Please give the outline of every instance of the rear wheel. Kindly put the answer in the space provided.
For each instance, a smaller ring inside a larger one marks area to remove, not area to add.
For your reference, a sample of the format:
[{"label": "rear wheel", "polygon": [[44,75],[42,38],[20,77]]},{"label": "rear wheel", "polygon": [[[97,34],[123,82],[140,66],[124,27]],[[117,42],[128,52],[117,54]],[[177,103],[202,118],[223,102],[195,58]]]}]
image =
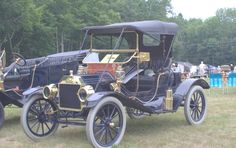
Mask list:
[{"label": "rear wheel", "polygon": [[87,137],[90,142],[94,147],[98,148],[111,147],[120,143],[120,142],[123,137],[125,131],[126,125],[126,121],[125,110],[123,106],[120,101],[113,97],[106,97],[98,103],[95,107],[90,110],[87,119],[86,129]]},{"label": "rear wheel", "polygon": [[28,137],[35,141],[44,138],[53,134],[54,134],[57,129],[59,124],[56,120],[57,109],[56,105],[53,101],[46,99],[45,99],[40,95],[36,95],[31,98],[24,106],[22,112],[21,119],[21,123],[24,131]]},{"label": "rear wheel", "polygon": [[5,118],[4,107],[0,101],[0,130],[2,128]]},{"label": "rear wheel", "polygon": [[190,125],[196,125],[201,124],[204,120],[206,115],[207,109],[207,105],[206,98],[203,91],[202,87],[198,86],[193,86],[190,90],[187,97],[185,101],[184,108],[185,117],[187,121]]}]

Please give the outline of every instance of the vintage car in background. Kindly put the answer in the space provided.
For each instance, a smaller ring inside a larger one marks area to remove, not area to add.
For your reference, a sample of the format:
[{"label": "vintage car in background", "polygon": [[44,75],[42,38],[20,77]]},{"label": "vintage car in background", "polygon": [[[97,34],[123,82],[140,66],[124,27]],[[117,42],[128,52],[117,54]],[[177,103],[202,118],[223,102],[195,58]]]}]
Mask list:
[{"label": "vintage car in background", "polygon": [[148,21],[119,23],[102,26],[87,27],[82,29],[85,33],[85,38],[90,39],[90,51],[83,61],[84,67],[80,67],[76,75],[72,70],[69,75],[64,75],[59,83],[53,83],[44,87],[43,91],[35,93],[24,106],[22,111],[21,122],[23,129],[27,136],[36,141],[53,134],[57,129],[59,124],[72,125],[85,125],[87,137],[90,143],[95,147],[111,147],[120,143],[125,132],[126,126],[126,109],[129,116],[133,119],[141,118],[148,114],[172,113],[177,111],[180,106],[184,106],[184,112],[187,122],[192,125],[197,125],[202,123],[205,119],[207,108],[207,104],[203,89],[209,89],[208,83],[202,79],[189,79],[182,81],[180,73],[176,73],[171,70],[172,56],[172,46],[177,30],[177,24],[164,22],[153,20],[155,21]]},{"label": "vintage car in background", "polygon": [[0,127],[2,127],[4,120],[4,107],[10,104],[13,104],[21,108],[28,100],[30,95],[42,87],[39,86],[44,86],[48,84],[54,83],[58,83],[63,75],[69,74],[69,70],[72,70],[76,72],[80,63],[82,63],[82,60],[85,56],[87,51],[77,51],[67,52],[50,55],[45,57],[41,57],[32,59],[26,59],[21,55],[17,53],[12,53],[15,60],[12,64],[5,68],[5,59],[4,61],[5,50],[1,51],[0,70]]}]

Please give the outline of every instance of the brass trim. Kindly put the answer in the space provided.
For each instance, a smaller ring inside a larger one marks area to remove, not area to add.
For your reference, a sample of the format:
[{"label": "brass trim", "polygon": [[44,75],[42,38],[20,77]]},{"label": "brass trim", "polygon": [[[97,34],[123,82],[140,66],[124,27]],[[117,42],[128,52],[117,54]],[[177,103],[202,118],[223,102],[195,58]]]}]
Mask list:
[{"label": "brass trim", "polygon": [[137,56],[139,58],[140,62],[149,62],[150,60],[150,53],[148,52],[139,52]]},{"label": "brass trim", "polygon": [[84,83],[81,77],[77,75],[71,75],[73,76],[69,75],[64,75],[60,81],[59,85],[60,84],[75,84],[83,86],[84,84]]},{"label": "brass trim", "polygon": [[103,53],[103,52],[116,53],[130,53],[137,52],[137,49],[122,49],[116,50],[102,49],[91,49],[92,52]]},{"label": "brass trim", "polygon": [[165,109],[168,110],[173,110],[173,94],[172,89],[167,89],[166,92],[165,105]]},{"label": "brass trim", "polygon": [[[137,53],[139,53],[139,34],[137,32],[133,31],[124,31],[124,33],[127,32],[132,32],[136,33],[136,49],[121,49],[115,50],[109,49],[111,50],[107,49],[100,49],[102,50],[94,49],[92,47],[92,36],[95,34],[91,34],[90,39],[90,52],[96,52],[100,53],[99,52],[103,53],[104,52],[119,53],[130,53],[134,52],[132,56],[129,58],[130,59],[124,62],[112,62],[115,64],[125,64],[129,62],[134,58]],[[109,64],[109,63],[93,62],[84,62],[84,60],[88,55],[89,57],[89,52],[86,57],[83,59],[82,63],[87,64]]]},{"label": "brass trim", "polygon": [[115,83],[110,83],[110,88],[115,92],[119,92],[120,91],[120,87],[117,83],[113,82]]},{"label": "brass trim", "polygon": [[[58,89],[56,85],[54,84],[49,84],[51,85],[46,85],[43,89],[43,97],[46,99],[52,99],[56,97],[58,92]],[[46,88],[47,89],[50,91],[48,92],[49,94],[48,93],[46,97],[45,92]]]},{"label": "brass trim", "polygon": [[[92,86],[90,85],[86,85],[82,87],[79,87],[81,88],[77,91],[77,95],[79,99],[82,103],[86,102],[87,98],[91,96],[91,95],[95,93],[95,92]],[[86,98],[84,99],[81,98],[80,93],[81,91],[85,91],[86,95]]]},{"label": "brass trim", "polygon": [[4,91],[4,81],[0,80],[0,91]]}]

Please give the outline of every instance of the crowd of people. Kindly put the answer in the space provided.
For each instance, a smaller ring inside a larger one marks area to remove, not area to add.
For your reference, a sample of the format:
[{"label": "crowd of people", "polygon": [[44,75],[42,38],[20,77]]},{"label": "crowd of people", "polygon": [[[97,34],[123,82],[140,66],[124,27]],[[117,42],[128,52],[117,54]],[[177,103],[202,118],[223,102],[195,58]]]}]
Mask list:
[{"label": "crowd of people", "polygon": [[215,73],[220,73],[224,75],[228,75],[229,73],[234,72],[236,73],[236,65],[231,64],[229,65],[214,66],[205,64],[202,60],[199,65],[193,65],[188,68],[188,70],[182,65],[178,63],[173,63],[172,66],[172,70],[175,72],[179,72],[186,75],[188,77],[206,77],[210,75],[208,74]]}]

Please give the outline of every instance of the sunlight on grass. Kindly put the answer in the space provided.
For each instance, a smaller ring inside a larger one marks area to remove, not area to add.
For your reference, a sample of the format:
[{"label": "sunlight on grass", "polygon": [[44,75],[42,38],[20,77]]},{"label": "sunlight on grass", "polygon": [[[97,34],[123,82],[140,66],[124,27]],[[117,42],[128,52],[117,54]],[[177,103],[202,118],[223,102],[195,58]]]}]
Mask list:
[{"label": "sunlight on grass", "polygon": [[[224,92],[218,89],[213,89],[210,91],[206,91],[208,103],[208,110],[207,117],[204,123],[199,126],[192,126],[188,125],[184,117],[183,108],[180,108],[176,113],[155,115],[149,116],[141,120],[132,120],[127,117],[127,129],[121,144],[116,147],[123,148],[146,148],[161,147],[165,148],[172,147],[178,148],[187,147],[195,148],[196,147],[236,147],[236,107],[236,88],[231,88]],[[21,109],[17,108],[6,108],[6,119],[4,127],[0,131],[0,148],[4,147],[5,148],[39,148],[43,147],[48,148],[87,148],[91,147],[88,142],[86,136],[85,127],[80,127],[72,126],[65,128],[59,128],[55,135],[36,143],[32,141],[24,134],[20,124],[20,115]]]}]

